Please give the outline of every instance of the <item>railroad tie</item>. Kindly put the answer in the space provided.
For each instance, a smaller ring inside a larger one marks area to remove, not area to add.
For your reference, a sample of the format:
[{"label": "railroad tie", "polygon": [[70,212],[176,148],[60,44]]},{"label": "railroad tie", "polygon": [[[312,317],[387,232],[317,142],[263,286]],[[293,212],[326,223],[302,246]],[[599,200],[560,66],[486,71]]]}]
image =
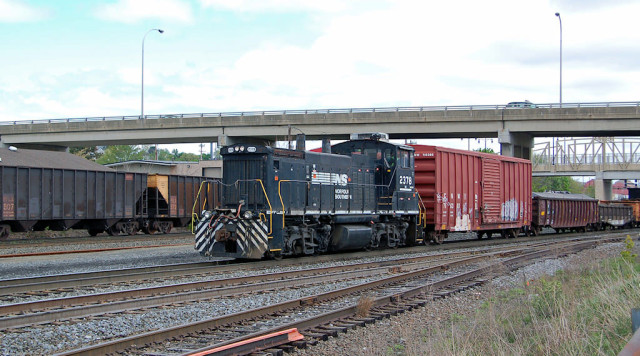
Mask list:
[{"label": "railroad tie", "polygon": [[303,332],[302,334],[307,337],[308,337],[322,341],[324,341],[328,340],[328,335],[325,333],[323,332],[321,333],[309,331],[307,332]]},{"label": "railroad tie", "polygon": [[360,319],[357,319],[349,318],[344,320],[345,322],[350,324],[354,324],[357,326],[358,326],[362,327],[366,325],[366,323],[364,320]]},{"label": "railroad tie", "polygon": [[391,315],[387,312],[381,311],[378,309],[376,311],[372,311],[371,310],[370,315],[378,320],[380,320],[384,318],[389,318],[390,316]]},{"label": "railroad tie", "polygon": [[347,329],[348,330],[354,329],[358,326],[356,324],[347,322],[348,321],[340,321],[333,323],[333,325],[339,327],[343,327]]},{"label": "railroad tie", "polygon": [[338,331],[336,330],[331,330],[318,327],[311,330],[312,333],[319,333],[324,334],[328,336],[337,337],[338,333]]},{"label": "railroad tie", "polygon": [[294,341],[289,344],[299,349],[306,349],[308,344],[309,343],[305,340],[300,340],[298,341]]},{"label": "railroad tie", "polygon": [[359,322],[363,322],[366,324],[370,324],[375,323],[376,319],[371,317],[358,317],[356,318],[352,318],[351,320]]},{"label": "railroad tie", "polygon": [[[347,328],[343,327],[333,326],[319,326],[320,329],[336,331],[338,333],[345,333],[347,332]],[[337,337],[337,334],[336,335]]]}]

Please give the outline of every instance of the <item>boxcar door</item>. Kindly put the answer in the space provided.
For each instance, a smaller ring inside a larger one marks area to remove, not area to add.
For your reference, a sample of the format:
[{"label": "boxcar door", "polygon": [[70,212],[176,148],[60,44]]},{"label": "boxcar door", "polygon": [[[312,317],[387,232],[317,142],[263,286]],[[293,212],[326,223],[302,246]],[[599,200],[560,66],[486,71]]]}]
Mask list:
[{"label": "boxcar door", "polygon": [[483,223],[498,223],[501,219],[501,186],[500,181],[501,173],[501,167],[500,162],[496,160],[483,158],[482,161],[482,206],[481,204],[482,219]]}]

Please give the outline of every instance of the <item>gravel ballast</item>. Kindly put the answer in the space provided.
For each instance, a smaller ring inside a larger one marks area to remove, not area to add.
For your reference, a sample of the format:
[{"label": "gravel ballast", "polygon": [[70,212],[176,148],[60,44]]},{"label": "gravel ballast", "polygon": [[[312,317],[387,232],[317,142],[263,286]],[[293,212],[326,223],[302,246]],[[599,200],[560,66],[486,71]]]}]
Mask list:
[{"label": "gravel ballast", "polygon": [[499,277],[480,287],[471,289],[447,298],[434,301],[421,308],[384,319],[366,327],[357,328],[306,349],[295,350],[292,354],[297,356],[348,355],[396,355],[391,349],[394,345],[403,345],[401,355],[415,355],[420,354],[418,350],[413,350],[407,340],[414,339],[425,340],[422,330],[433,328],[439,322],[443,320],[449,320],[452,315],[467,317],[472,317],[483,302],[496,295],[498,291],[521,286],[525,280],[537,279],[545,275],[553,275],[559,270],[575,265],[583,264],[596,260],[619,256],[624,247],[624,243],[614,243],[601,246],[562,258],[543,260],[519,269],[505,276]]}]

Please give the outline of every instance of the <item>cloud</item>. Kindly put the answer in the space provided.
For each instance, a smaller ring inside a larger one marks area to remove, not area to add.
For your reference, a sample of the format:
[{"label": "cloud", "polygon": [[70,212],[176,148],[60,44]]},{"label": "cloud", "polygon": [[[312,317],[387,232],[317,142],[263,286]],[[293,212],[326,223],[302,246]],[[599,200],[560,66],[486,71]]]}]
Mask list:
[{"label": "cloud", "polygon": [[338,12],[343,11],[348,7],[352,6],[359,1],[347,2],[339,0],[308,1],[290,0],[200,0],[201,6],[219,9],[223,9],[238,12],[274,12],[281,13],[310,11],[313,12]]},{"label": "cloud", "polygon": [[47,12],[43,9],[30,6],[19,0],[0,0],[0,22],[9,23],[32,22],[46,18]]},{"label": "cloud", "polygon": [[184,2],[177,0],[119,0],[115,3],[98,6],[95,12],[97,17],[107,20],[118,22],[133,23],[148,19],[157,19],[175,22],[181,22],[186,23],[192,21],[193,17],[191,6]]}]

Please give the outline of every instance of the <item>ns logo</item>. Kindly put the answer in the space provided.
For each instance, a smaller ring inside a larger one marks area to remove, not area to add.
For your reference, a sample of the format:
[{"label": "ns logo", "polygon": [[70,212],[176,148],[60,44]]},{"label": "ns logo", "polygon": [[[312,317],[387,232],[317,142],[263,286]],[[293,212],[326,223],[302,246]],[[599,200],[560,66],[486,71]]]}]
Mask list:
[{"label": "ns logo", "polygon": [[332,174],[331,177],[331,183],[337,185],[346,186],[348,182],[348,175],[346,174]]}]

